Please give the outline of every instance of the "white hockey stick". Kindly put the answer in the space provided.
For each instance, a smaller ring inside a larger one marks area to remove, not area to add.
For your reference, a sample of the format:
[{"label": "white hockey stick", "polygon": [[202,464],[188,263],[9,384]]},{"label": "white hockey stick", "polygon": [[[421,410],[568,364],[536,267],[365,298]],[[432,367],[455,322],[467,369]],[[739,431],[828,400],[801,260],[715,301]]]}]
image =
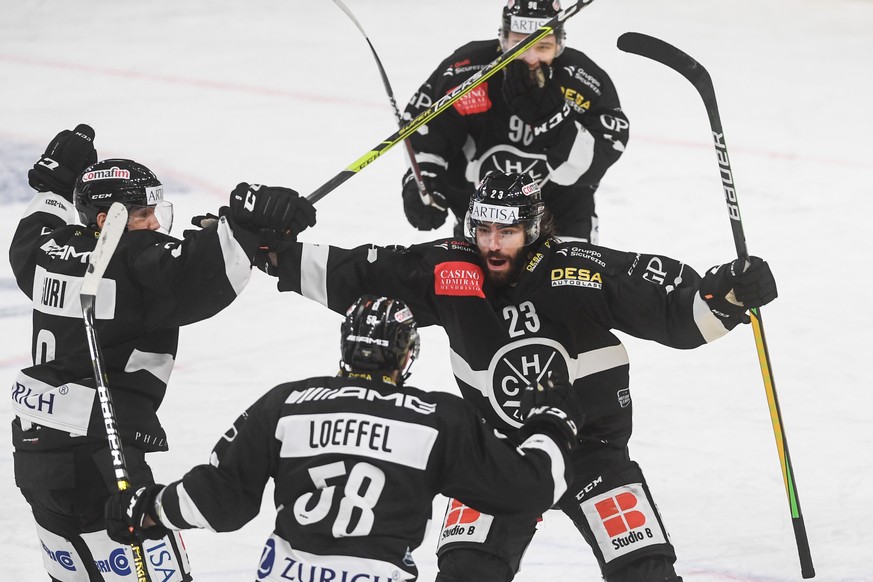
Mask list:
[{"label": "white hockey stick", "polygon": [[[119,492],[131,488],[129,475],[115,416],[102,352],[95,329],[95,305],[100,282],[114,254],[128,221],[127,209],[122,203],[114,202],[109,210],[95,248],[92,252],[80,292],[80,301],[99,400],[111,456],[113,470]],[[134,558],[134,568],[137,582],[149,582],[142,547],[137,543],[132,543],[130,547]]]}]

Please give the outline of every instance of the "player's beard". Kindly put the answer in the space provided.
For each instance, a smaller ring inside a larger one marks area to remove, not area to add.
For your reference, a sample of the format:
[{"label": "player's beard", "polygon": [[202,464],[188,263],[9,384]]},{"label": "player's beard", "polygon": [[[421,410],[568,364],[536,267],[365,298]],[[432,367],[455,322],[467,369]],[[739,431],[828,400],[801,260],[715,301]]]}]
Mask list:
[{"label": "player's beard", "polygon": [[[508,286],[516,282],[523,263],[521,257],[524,249],[519,249],[512,253],[493,251],[487,252],[484,256],[486,263],[486,277],[493,287],[502,288]],[[493,271],[488,264],[488,259],[499,259],[506,260],[506,268],[499,271]]]}]

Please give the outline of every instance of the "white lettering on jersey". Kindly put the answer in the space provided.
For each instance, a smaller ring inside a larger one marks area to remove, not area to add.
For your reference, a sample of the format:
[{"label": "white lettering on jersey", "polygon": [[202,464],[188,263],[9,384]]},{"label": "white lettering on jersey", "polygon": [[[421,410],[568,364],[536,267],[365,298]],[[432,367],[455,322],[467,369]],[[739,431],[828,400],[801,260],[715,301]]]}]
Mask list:
[{"label": "white lettering on jersey", "polygon": [[372,389],[355,386],[346,386],[338,389],[334,389],[322,387],[311,387],[301,391],[294,391],[286,398],[286,403],[291,404],[299,403],[308,401],[331,400],[338,398],[353,398],[370,402],[377,401],[393,402],[395,406],[406,408],[418,413],[427,415],[435,413],[437,404],[425,402],[413,395],[400,392],[384,394]]}]

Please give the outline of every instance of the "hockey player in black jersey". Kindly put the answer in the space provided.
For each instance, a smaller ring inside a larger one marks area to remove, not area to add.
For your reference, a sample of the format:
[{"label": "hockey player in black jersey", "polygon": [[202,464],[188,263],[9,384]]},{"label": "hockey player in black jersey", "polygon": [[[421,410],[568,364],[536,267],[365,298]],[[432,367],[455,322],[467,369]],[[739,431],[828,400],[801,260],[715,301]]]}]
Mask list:
[{"label": "hockey player in black jersey", "polygon": [[[542,188],[543,200],[555,218],[556,235],[597,242],[597,218],[595,208],[595,192],[607,169],[621,157],[629,138],[629,125],[610,77],[584,53],[566,46],[564,26],[557,26],[553,35],[546,36],[493,78],[486,81],[410,137],[429,197],[421,194],[410,170],[403,177],[403,205],[409,223],[421,230],[437,229],[445,222],[448,208],[456,218],[455,238],[463,239],[463,222],[471,195],[482,178],[490,171],[525,171],[535,178]],[[560,12],[558,0],[509,0],[503,10],[498,39],[469,42],[444,59],[412,97],[404,113],[406,119],[413,118]]]},{"label": "hockey player in black jersey", "polygon": [[[175,360],[180,326],[209,318],[228,306],[247,284],[260,235],[244,229],[256,217],[260,223],[293,230],[314,222],[314,208],[286,192],[261,197],[256,187],[241,184],[231,195],[230,204],[210,226],[186,232],[183,241],[166,234],[172,223],[172,205],[163,198],[163,186],[152,171],[129,158],[97,161],[93,128],[83,125],[58,133],[29,174],[30,185],[38,192],[18,224],[8,256],[19,287],[33,302],[32,365],[20,371],[11,388],[15,481],[33,511],[45,568],[53,581],[119,581],[131,577],[132,550],[109,540],[104,529],[103,505],[116,485],[80,307],[79,289],[110,204],[121,201],[128,209],[129,222],[102,281],[96,303],[96,323],[130,477],[141,484],[152,480],[145,453],[168,450],[166,435],[157,416]],[[191,579],[186,554],[175,534],[143,545],[153,580],[178,581]]]},{"label": "hockey player in black jersey", "polygon": [[[121,543],[163,535],[169,530],[206,528],[217,531],[237,530],[258,514],[265,485],[274,479],[275,529],[266,543],[257,570],[257,580],[314,580],[390,582],[415,579],[418,573],[410,552],[421,544],[435,494],[443,493],[487,511],[533,524],[540,513],[552,505],[566,489],[570,469],[565,464],[582,412],[568,384],[543,378],[538,390],[530,390],[521,409],[526,418],[518,448],[497,437],[468,403],[446,392],[424,392],[404,384],[420,346],[414,316],[402,301],[366,295],[350,306],[341,327],[341,370],[337,376],[317,377],[277,385],[248,408],[218,443],[208,464],[197,466],[169,486],[151,485],[117,494],[106,505],[108,534]],[[454,529],[476,539],[475,527],[460,519]]]},{"label": "hockey player in black jersey", "polygon": [[[619,251],[581,242],[563,242],[554,237],[537,182],[525,174],[488,174],[469,203],[465,223],[466,240],[443,239],[406,248],[366,245],[351,250],[325,245],[290,243],[280,252],[272,253],[267,271],[279,277],[279,290],[296,292],[338,311],[361,292],[396,296],[409,304],[421,326],[442,325],[449,339],[451,366],[463,396],[477,405],[489,423],[510,435],[521,425],[520,395],[552,371],[568,376],[583,403],[586,418],[579,428],[580,446],[573,453],[574,484],[557,505],[571,518],[594,553],[608,582],[679,580],[672,567],[676,556],[639,466],[630,458],[627,445],[633,428],[628,355],[613,329],[679,349],[694,348],[717,339],[739,324],[750,321],[746,309],[763,305],[777,297],[776,285],[767,263],[753,256],[748,266],[736,261],[708,269],[702,276],[689,266],[667,256]],[[505,516],[485,517],[474,524],[481,539],[455,534],[449,520],[440,539],[440,580],[503,581],[512,579],[535,529]]]}]

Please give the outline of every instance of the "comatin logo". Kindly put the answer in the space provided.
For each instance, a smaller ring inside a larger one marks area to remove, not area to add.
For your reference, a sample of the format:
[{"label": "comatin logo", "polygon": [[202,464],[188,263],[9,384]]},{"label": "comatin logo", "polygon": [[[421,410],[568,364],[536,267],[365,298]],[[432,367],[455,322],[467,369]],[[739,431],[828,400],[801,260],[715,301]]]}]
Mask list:
[{"label": "comatin logo", "polygon": [[624,492],[613,497],[609,497],[596,503],[595,508],[609,536],[614,537],[644,525],[646,521],[645,514],[632,509],[637,506],[638,500],[634,493]]},{"label": "comatin logo", "polygon": [[457,525],[471,523],[476,521],[482,516],[480,512],[465,505],[456,499],[452,499],[451,504],[446,516],[444,527],[447,528]]},{"label": "comatin logo", "polygon": [[100,180],[113,179],[130,180],[130,171],[121,169],[115,166],[105,170],[97,170],[85,173],[81,178],[84,183]]},{"label": "comatin logo", "polygon": [[523,194],[526,196],[529,196],[533,194],[541,191],[539,186],[536,182],[531,184],[527,184],[523,185],[521,189]]}]

